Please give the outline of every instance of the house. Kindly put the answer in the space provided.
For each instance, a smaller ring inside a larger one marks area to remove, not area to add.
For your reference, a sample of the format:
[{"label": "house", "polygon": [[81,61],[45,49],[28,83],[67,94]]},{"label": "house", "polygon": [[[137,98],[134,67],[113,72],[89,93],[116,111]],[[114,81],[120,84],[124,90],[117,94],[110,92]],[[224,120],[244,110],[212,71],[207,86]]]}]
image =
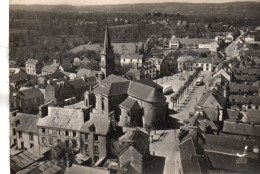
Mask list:
[{"label": "house", "polygon": [[246,36],[245,36],[244,40],[246,41],[244,42],[250,43],[254,43],[255,41],[255,35],[249,34]]},{"label": "house", "polygon": [[16,116],[11,116],[10,119],[10,140],[11,144],[17,147],[18,149],[23,150],[27,150],[33,148],[33,147],[38,145],[38,140],[37,123],[39,119],[39,115],[28,114],[24,113],[16,113]]},{"label": "house", "polygon": [[207,39],[193,38],[195,39],[187,38],[179,38],[180,44],[182,48],[188,49],[192,49],[205,48],[205,47],[209,48],[211,43],[215,42],[215,40],[213,39]]},{"label": "house", "polygon": [[151,62],[156,66],[157,72],[157,76],[165,76],[170,75],[175,72],[175,67],[174,60],[169,58],[170,59],[155,57],[151,57],[153,58],[149,58],[148,57],[147,62]]},{"label": "house", "polygon": [[20,170],[20,171],[16,173],[19,174],[26,174],[33,173],[31,172],[37,171],[38,174],[50,173],[55,174],[60,174],[62,173],[62,169],[61,167],[57,165],[53,162],[49,160],[40,161],[42,160],[40,160],[36,162],[22,170]]},{"label": "house", "polygon": [[177,37],[173,35],[171,39],[169,41],[169,49],[178,49],[180,46],[180,41],[176,38]]},{"label": "house", "polygon": [[59,69],[57,65],[45,65],[42,69],[41,73],[42,75],[43,76],[55,73],[59,71]]},{"label": "house", "polygon": [[[137,112],[141,114],[137,117],[142,120],[142,126],[146,128],[146,125],[150,125],[155,121],[159,124],[163,124],[165,121],[168,114],[168,104],[165,98],[162,93],[162,87],[149,79],[144,79],[134,82],[135,81],[130,81],[118,76],[112,75],[103,80],[99,82],[99,86],[93,90],[94,92],[96,100],[95,109],[93,109],[93,113],[99,113],[108,114],[113,111],[115,112],[115,120],[122,122],[120,119],[121,112],[119,109],[120,104],[129,98],[136,100],[142,112]],[[128,104],[128,101],[124,102]]]},{"label": "house", "polygon": [[246,95],[244,94],[249,95],[258,95],[258,89],[259,91],[258,87],[253,86],[244,84],[235,83],[232,83],[228,84],[228,91],[229,95]]},{"label": "house", "polygon": [[79,150],[80,148],[80,129],[83,124],[88,120],[89,120],[90,107],[86,109],[73,109],[54,107],[50,107],[46,108],[47,110],[45,115],[48,115],[42,118],[39,118],[37,125],[38,132],[39,138],[39,144],[45,146],[52,147],[57,144],[61,141],[65,142],[66,146],[74,149],[75,150]]},{"label": "house", "polygon": [[144,73],[144,77],[146,77],[151,79],[156,78],[158,73],[157,74],[157,69],[156,65],[151,62],[145,62],[142,67],[142,69]]},{"label": "house", "polygon": [[103,114],[90,114],[90,118],[87,122],[83,123],[79,131],[80,131],[81,142],[81,146],[80,150],[81,154],[85,155],[91,158],[91,160],[93,164],[100,160],[105,158],[110,155],[110,148],[109,148],[111,138],[112,138],[110,134],[111,130],[111,126],[110,119],[107,115]]},{"label": "house", "polygon": [[82,68],[83,69],[79,69],[77,73],[77,78],[81,78],[81,79],[85,80],[86,77],[90,77],[93,76],[97,77],[98,71],[86,69]]},{"label": "house", "polygon": [[11,173],[16,173],[22,170],[27,168],[36,163],[43,160],[44,159],[48,156],[50,155],[50,150],[52,150],[48,147],[46,147],[38,145],[34,147],[16,155],[10,158],[10,169]]},{"label": "house", "polygon": [[127,171],[127,173],[132,174],[140,174],[144,173],[144,169],[146,165],[149,160],[150,153],[149,150],[149,135],[146,133],[138,129],[135,129],[126,139],[126,141],[122,142],[120,143],[122,143],[119,147],[119,152],[118,157],[119,159],[120,169],[123,169]]},{"label": "house", "polygon": [[90,89],[90,87],[92,83],[88,83],[81,79],[70,80],[62,79],[52,81],[50,80],[47,81],[47,85],[45,89],[45,100],[48,102],[54,102],[55,105],[57,105],[61,106],[65,104],[67,100],[72,98],[73,96],[77,101],[83,99],[84,93],[85,92]]},{"label": "house", "polygon": [[249,96],[246,94],[242,95],[230,95],[229,97],[229,101],[231,105],[236,107],[242,111],[247,111],[249,109],[259,109],[260,103],[260,96]]},{"label": "house", "polygon": [[189,56],[181,56],[177,59],[178,67],[178,71],[188,70],[201,69],[203,71],[213,71],[213,62],[212,58],[205,58]]},{"label": "house", "polygon": [[139,80],[143,78],[144,76],[143,70],[142,69],[130,68],[128,72],[127,71],[125,75],[127,79],[135,81],[135,80]]},{"label": "house", "polygon": [[42,63],[35,59],[28,59],[25,64],[26,64],[26,73],[30,75],[34,75],[41,74],[41,72],[43,65]]},{"label": "house", "polygon": [[9,75],[9,80],[10,86],[13,86],[15,88],[19,88],[20,86],[28,81],[28,75],[22,71],[18,71],[20,72]]},{"label": "house", "polygon": [[245,115],[242,119],[243,122],[245,123],[257,125],[260,125],[260,110],[258,109],[248,109],[246,113],[245,114]]},{"label": "house", "polygon": [[122,67],[127,66],[131,66],[137,68],[138,68],[142,67],[143,63],[143,55],[139,54],[122,54],[120,60],[121,65]]},{"label": "house", "polygon": [[[31,88],[22,90],[21,90],[17,93],[13,93],[12,95],[16,94],[16,99],[15,103],[18,104],[17,107],[17,109],[21,110],[24,113],[29,113],[38,112],[38,107],[42,104],[44,103],[44,94],[38,89],[34,87]],[[12,109],[12,104],[11,107]]]}]

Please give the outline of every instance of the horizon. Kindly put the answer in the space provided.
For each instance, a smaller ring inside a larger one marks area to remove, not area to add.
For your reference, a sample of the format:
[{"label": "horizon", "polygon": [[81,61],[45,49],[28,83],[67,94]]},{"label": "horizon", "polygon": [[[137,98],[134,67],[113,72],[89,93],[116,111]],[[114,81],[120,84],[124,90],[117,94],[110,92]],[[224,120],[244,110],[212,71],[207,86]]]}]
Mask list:
[{"label": "horizon", "polygon": [[197,4],[201,3],[206,4],[219,4],[237,2],[260,2],[260,0],[148,0],[150,1],[142,0],[130,0],[132,1],[124,0],[105,0],[105,4],[103,0],[91,0],[86,2],[85,0],[72,0],[74,1],[68,0],[10,0],[9,3],[11,5],[68,5],[77,6],[84,5],[88,6],[105,5],[115,5],[144,4],[166,3],[188,3]]}]

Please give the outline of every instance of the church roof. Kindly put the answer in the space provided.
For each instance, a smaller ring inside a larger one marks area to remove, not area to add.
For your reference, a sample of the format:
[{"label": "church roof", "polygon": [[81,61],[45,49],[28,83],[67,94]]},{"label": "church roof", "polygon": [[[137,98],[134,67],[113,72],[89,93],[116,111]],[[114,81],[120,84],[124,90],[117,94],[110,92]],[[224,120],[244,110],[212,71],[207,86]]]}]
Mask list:
[{"label": "church roof", "polygon": [[106,25],[105,35],[104,42],[104,50],[107,50],[112,49],[110,37],[109,32],[108,25]]}]

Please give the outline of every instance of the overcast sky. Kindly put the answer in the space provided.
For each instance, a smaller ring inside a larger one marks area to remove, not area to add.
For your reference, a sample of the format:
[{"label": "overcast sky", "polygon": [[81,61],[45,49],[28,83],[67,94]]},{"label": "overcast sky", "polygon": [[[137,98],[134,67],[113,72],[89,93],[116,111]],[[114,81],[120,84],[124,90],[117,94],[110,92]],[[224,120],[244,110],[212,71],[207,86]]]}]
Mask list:
[{"label": "overcast sky", "polygon": [[124,4],[143,3],[150,3],[169,2],[183,2],[202,3],[222,3],[227,2],[246,1],[255,1],[260,2],[260,0],[10,0],[10,3],[13,4],[44,4],[55,5],[60,4],[79,5],[94,5],[113,4]]}]

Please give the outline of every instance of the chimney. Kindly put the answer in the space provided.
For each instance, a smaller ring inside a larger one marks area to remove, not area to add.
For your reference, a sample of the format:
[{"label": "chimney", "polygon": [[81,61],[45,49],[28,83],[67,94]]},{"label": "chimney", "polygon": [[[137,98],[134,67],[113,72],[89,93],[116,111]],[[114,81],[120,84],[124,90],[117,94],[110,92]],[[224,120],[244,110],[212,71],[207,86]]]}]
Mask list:
[{"label": "chimney", "polygon": [[102,83],[103,78],[103,74],[104,73],[100,72],[98,74],[98,82],[100,87],[102,85],[101,81]]},{"label": "chimney", "polygon": [[226,97],[227,99],[227,90],[228,86],[226,82],[225,84],[224,89],[224,95],[223,93],[225,99]]},{"label": "chimney", "polygon": [[259,147],[258,146],[254,146],[253,149],[253,153],[258,154],[259,154]]}]

